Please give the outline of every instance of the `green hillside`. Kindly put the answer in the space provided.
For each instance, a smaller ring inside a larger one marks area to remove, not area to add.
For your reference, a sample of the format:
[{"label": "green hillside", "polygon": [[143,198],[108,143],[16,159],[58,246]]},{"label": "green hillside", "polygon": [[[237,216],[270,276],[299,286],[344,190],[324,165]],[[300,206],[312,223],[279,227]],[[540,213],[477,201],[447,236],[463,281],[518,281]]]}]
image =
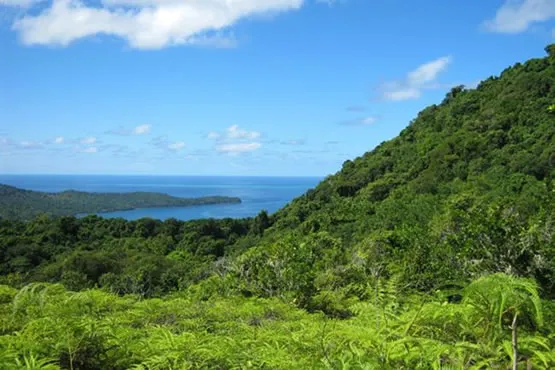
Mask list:
[{"label": "green hillside", "polygon": [[173,197],[166,194],[145,192],[117,193],[91,193],[74,191],[70,190],[57,193],[48,193],[21,189],[6,185],[0,184],[0,217],[23,219],[27,220],[42,214],[54,216],[70,216],[80,214],[86,214],[142,208],[163,207],[184,207],[228,203],[241,203],[240,198],[217,196],[194,198],[183,198]]},{"label": "green hillside", "polygon": [[[472,261],[472,269],[481,274],[485,269],[533,276],[546,284],[546,293],[553,294],[555,277],[551,273],[555,268],[551,245],[542,240],[540,229],[551,227],[555,197],[553,182],[555,173],[555,46],[547,47],[549,57],[520,63],[481,83],[477,89],[467,90],[462,87],[453,88],[441,103],[424,109],[397,138],[381,144],[377,148],[354,160],[345,162],[341,170],[276,214],[267,239],[276,240],[291,232],[297,237],[323,232],[340,239],[343,247],[375,256],[370,258],[390,273],[402,272],[414,287],[429,289],[443,282],[447,275],[452,279],[469,278],[474,275],[467,265]],[[521,245],[525,241],[529,244],[525,249]]]},{"label": "green hillside", "polygon": [[424,109],[398,137],[343,165],[342,169],[275,214],[263,212],[253,219],[201,220],[186,222],[144,219],[136,221],[109,220],[91,216],[80,219],[39,217],[29,221],[0,219],[0,337],[0,363],[9,364],[7,368],[122,369],[550,369],[555,368],[555,90],[555,45],[546,48],[547,57],[516,65],[483,82],[475,89],[453,88],[441,103]]}]

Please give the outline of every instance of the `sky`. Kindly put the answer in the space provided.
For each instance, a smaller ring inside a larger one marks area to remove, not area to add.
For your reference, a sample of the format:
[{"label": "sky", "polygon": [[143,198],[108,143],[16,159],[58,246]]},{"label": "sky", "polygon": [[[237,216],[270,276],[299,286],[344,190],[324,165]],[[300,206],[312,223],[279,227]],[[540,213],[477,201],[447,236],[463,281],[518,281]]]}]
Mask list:
[{"label": "sky", "polygon": [[516,63],[545,55],[543,47],[555,41],[555,0],[479,0],[457,1],[431,0],[0,0],[0,174],[95,174],[323,176],[337,172],[344,161],[362,155],[384,141],[396,137],[425,106],[438,103],[453,86],[464,84],[468,88]]}]

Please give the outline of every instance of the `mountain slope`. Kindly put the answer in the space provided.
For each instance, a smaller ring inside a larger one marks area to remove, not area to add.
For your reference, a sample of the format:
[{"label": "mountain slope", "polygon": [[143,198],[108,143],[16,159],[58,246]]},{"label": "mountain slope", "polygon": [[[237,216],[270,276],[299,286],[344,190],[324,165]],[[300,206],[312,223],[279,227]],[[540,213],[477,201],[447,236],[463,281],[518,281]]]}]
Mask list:
[{"label": "mountain slope", "polygon": [[[420,289],[432,289],[448,281],[463,281],[488,272],[509,272],[538,279],[548,294],[553,295],[555,263],[552,222],[555,197],[552,180],[555,175],[555,58],[555,46],[546,47],[549,56],[509,67],[498,77],[492,77],[484,81],[475,89],[453,88],[441,103],[424,109],[399,136],[352,161],[346,161],[341,170],[287,206],[272,217],[272,226],[267,230],[258,250],[266,259],[271,257],[270,246],[284,239],[284,235],[291,235],[292,240],[309,242],[316,235],[324,233],[341,246],[342,254],[320,271],[334,274],[352,264],[358,258],[368,268],[386,275],[400,274],[408,285]],[[312,292],[321,288],[310,283],[306,289]],[[319,253],[315,248],[309,253]]]},{"label": "mountain slope", "polygon": [[[474,190],[480,186],[486,186],[483,196],[494,198],[503,195],[525,195],[527,189],[536,186],[540,187],[537,191],[550,194],[551,179],[555,174],[555,115],[547,108],[555,102],[555,56],[532,60],[507,69],[497,78],[493,77],[483,82],[474,90],[465,90],[459,87],[452,90],[441,104],[426,108],[397,138],[382,144],[372,151],[353,161],[346,161],[339,173],[328,178],[314,190],[297,200],[278,215],[277,219],[296,218],[296,223],[306,222],[302,216],[294,214],[301,208],[308,207],[312,216],[319,210],[336,210],[355,200],[365,203],[366,210],[371,212],[379,204],[387,199],[404,196],[403,192],[416,196],[426,194],[444,198],[463,189]],[[361,212],[354,213],[349,217],[344,212],[336,211],[331,214],[332,222],[360,218]],[[503,187],[496,191],[495,186]]]}]

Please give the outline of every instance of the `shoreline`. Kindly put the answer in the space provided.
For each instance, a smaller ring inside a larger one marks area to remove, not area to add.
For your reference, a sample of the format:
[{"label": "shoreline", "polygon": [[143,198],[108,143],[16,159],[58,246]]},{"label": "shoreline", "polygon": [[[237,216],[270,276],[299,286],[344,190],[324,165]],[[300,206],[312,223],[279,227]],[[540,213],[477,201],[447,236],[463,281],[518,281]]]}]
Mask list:
[{"label": "shoreline", "polygon": [[[159,205],[151,206],[137,207],[121,209],[112,209],[96,211],[88,213],[77,213],[71,216],[81,218],[94,215],[101,217],[99,214],[120,212],[124,212],[140,210],[144,210],[160,208],[160,209],[171,208],[194,208],[202,206],[212,206],[227,205],[242,204],[242,200],[237,197],[238,201],[234,201],[217,203],[211,203],[188,205],[165,205],[157,206]],[[194,198],[182,198],[185,199],[196,199]]]}]

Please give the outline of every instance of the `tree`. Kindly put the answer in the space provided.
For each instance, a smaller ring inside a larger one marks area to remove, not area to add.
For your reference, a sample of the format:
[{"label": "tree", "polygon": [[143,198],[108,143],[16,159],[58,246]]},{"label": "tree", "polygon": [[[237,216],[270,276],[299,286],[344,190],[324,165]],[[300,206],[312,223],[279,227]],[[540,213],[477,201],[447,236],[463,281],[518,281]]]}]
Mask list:
[{"label": "tree", "polygon": [[255,235],[263,235],[265,230],[271,225],[270,220],[268,214],[266,210],[262,210],[254,219],[252,229]]}]

